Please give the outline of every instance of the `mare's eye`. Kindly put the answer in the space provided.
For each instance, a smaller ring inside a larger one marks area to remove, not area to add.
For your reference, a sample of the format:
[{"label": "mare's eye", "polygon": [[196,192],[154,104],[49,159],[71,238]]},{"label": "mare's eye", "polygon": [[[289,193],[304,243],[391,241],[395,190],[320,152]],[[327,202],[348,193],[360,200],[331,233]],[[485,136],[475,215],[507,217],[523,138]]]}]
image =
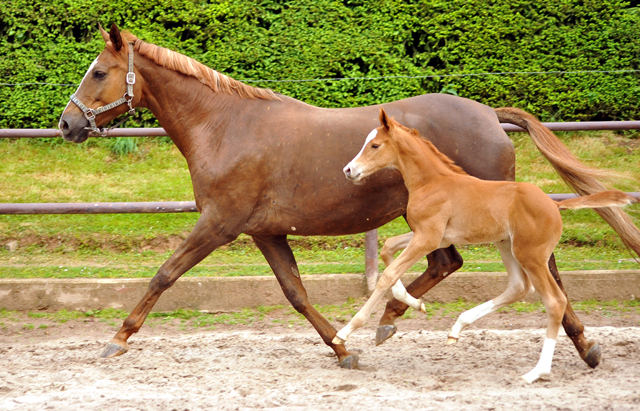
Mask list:
[{"label": "mare's eye", "polygon": [[107,74],[108,73],[101,71],[97,70],[93,72],[93,77],[96,79],[101,80],[105,78]]},{"label": "mare's eye", "polygon": [[374,149],[378,149],[380,146],[379,144],[374,143],[370,146]]}]

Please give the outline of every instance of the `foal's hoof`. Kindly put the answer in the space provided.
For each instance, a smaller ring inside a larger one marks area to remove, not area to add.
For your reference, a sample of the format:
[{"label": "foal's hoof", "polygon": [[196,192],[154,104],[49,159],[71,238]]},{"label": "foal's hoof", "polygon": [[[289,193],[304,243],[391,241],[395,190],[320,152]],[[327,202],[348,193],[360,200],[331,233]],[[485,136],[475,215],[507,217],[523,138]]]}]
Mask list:
[{"label": "foal's hoof", "polygon": [[453,337],[449,336],[447,340],[446,345],[451,345],[457,343],[458,339],[458,338]]},{"label": "foal's hoof", "polygon": [[393,336],[397,331],[397,327],[394,325],[382,325],[377,328],[375,339],[375,344],[378,345],[382,344],[385,341]]},{"label": "foal's hoof", "polygon": [[594,368],[598,366],[600,362],[602,354],[601,349],[598,343],[595,343],[589,350],[583,359],[589,367]]},{"label": "foal's hoof", "polygon": [[118,356],[123,354],[127,352],[128,348],[123,347],[119,345],[110,342],[100,356],[102,358],[109,358]]},{"label": "foal's hoof", "polygon": [[357,354],[351,354],[340,360],[339,364],[341,368],[348,369],[358,369],[358,365],[359,357]]}]

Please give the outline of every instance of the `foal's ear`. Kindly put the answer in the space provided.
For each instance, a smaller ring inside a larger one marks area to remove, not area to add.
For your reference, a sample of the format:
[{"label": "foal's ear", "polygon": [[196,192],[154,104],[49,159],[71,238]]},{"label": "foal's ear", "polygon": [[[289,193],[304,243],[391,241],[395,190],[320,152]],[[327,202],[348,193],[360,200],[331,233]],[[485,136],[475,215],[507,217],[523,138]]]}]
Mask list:
[{"label": "foal's ear", "polygon": [[114,47],[115,51],[120,51],[120,50],[123,46],[123,40],[119,30],[116,24],[114,23],[113,23],[110,30],[109,35],[109,39]]},{"label": "foal's ear", "polygon": [[390,119],[384,109],[381,106],[380,110],[379,117],[380,124],[388,131],[392,125]]}]

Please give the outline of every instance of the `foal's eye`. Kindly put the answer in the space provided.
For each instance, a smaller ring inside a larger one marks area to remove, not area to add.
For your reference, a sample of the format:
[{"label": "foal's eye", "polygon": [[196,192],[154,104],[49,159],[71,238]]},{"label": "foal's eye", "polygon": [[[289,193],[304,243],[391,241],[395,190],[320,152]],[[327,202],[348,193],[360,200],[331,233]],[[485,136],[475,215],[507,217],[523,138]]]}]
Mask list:
[{"label": "foal's eye", "polygon": [[96,79],[101,80],[105,78],[107,74],[106,72],[96,70],[96,71],[93,72],[93,77]]},{"label": "foal's eye", "polygon": [[380,146],[379,144],[375,144],[375,143],[370,146],[374,149],[378,149]]}]

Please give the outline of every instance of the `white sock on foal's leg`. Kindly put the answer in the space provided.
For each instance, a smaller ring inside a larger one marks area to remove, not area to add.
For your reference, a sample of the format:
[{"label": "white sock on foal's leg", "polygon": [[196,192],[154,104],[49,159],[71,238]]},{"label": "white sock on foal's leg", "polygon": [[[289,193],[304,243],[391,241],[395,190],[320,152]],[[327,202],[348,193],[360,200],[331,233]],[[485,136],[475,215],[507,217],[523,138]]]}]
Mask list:
[{"label": "white sock on foal's leg", "polygon": [[556,340],[549,338],[545,338],[540,358],[536,366],[530,372],[520,377],[529,383],[531,383],[539,379],[540,377],[545,376],[550,374],[552,361],[555,348],[556,344]]},{"label": "white sock on foal's leg", "polygon": [[478,319],[494,311],[495,309],[495,305],[492,300],[491,300],[464,312],[460,315],[449,334],[447,344],[454,344],[459,338],[460,332],[469,325]]},{"label": "white sock on foal's leg", "polygon": [[398,280],[392,288],[392,291],[394,298],[408,305],[414,309],[422,312],[426,313],[426,309],[425,305],[421,299],[417,299],[412,296],[408,293],[400,280]]}]

